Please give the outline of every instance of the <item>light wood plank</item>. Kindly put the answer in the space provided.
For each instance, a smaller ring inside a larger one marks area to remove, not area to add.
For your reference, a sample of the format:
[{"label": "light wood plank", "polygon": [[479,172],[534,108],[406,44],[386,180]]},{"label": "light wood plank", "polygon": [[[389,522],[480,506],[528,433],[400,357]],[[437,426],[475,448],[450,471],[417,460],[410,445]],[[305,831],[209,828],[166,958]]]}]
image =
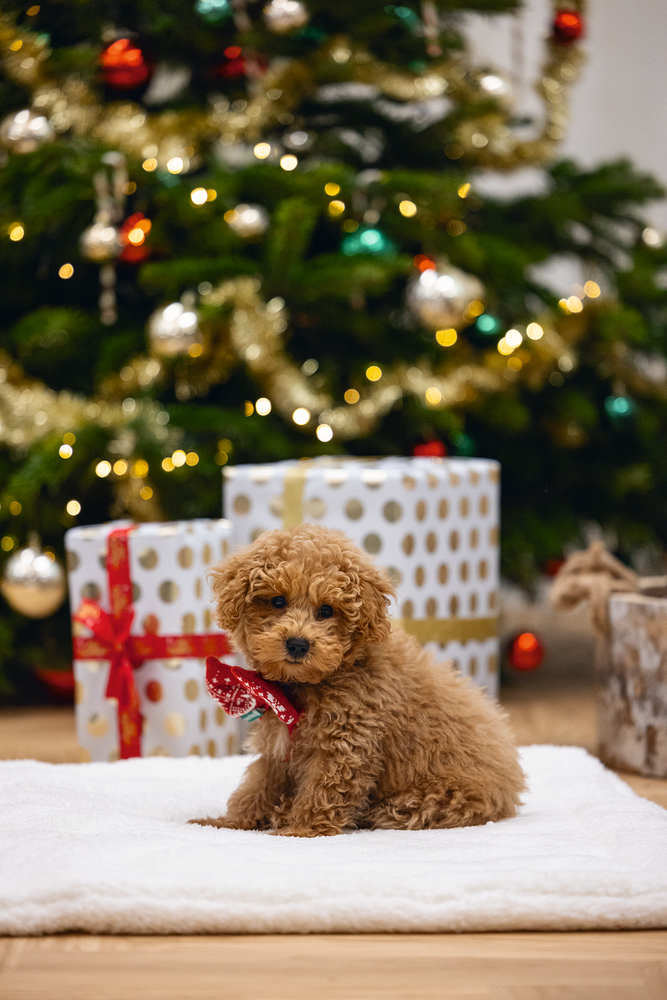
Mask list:
[{"label": "light wood plank", "polygon": [[205,1000],[218,996],[230,1000],[293,1000],[297,995],[321,1000],[369,1000],[380,997],[394,1000],[434,1000],[442,998],[483,997],[519,1000],[663,1000],[667,997],[664,963],[667,958],[667,934],[660,931],[604,934],[409,935],[158,938],[72,936],[14,941],[13,961],[5,964],[0,973],[0,991],[5,1000],[118,1000],[132,994],[147,1000]]}]

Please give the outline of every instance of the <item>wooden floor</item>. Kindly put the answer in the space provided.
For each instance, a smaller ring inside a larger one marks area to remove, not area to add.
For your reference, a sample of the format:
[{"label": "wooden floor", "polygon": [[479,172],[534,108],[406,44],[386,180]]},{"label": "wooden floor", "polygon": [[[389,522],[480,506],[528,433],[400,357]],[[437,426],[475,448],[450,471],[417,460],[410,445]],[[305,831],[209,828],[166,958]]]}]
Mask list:
[{"label": "wooden floor", "polygon": [[[667,929],[648,932],[394,935],[133,937],[68,935],[40,938],[0,939],[0,999],[6,1000],[219,1000],[428,1000],[476,998],[499,1000],[667,1000]],[[546,676],[522,679],[504,690],[503,700],[519,743],[575,744],[595,752],[595,707],[591,681]],[[77,761],[71,709],[11,709],[0,712],[0,759],[29,757],[56,762]],[[640,794],[667,808],[667,781],[621,775]]]}]

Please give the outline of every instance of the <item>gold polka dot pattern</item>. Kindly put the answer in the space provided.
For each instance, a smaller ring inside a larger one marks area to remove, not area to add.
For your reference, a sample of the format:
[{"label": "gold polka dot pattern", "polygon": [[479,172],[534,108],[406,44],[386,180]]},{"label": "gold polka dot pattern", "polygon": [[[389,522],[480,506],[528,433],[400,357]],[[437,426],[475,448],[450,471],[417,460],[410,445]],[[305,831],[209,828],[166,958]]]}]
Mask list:
[{"label": "gold polka dot pattern", "polygon": [[386,520],[392,523],[400,520],[404,510],[399,502],[391,500],[384,504],[383,510],[383,514]]},{"label": "gold polka dot pattern", "polygon": [[152,569],[158,564],[158,555],[154,548],[145,548],[139,555],[139,563],[146,569]]},{"label": "gold polka dot pattern", "polygon": [[363,548],[369,553],[373,555],[379,553],[382,547],[382,542],[379,536],[374,533],[370,533],[363,539]]},{"label": "gold polka dot pattern", "polygon": [[[497,609],[489,609],[489,594],[497,585],[498,499],[498,464],[489,459],[411,458],[361,459],[330,456],[315,459],[262,466],[235,466],[225,472],[224,504],[233,522],[233,546],[249,544],[258,528],[279,528],[310,520],[345,532],[386,571],[398,594],[389,611],[393,616],[412,621],[409,630],[423,639],[439,658],[457,658],[462,672],[468,672],[471,656],[477,659],[477,683],[488,686],[487,657],[498,648],[493,633]],[[245,513],[238,517],[235,505],[242,496]],[[327,506],[325,515],[316,517],[319,499]],[[485,578],[477,570],[483,560],[488,567]],[[448,623],[455,618],[457,626],[450,628]],[[461,637],[440,639],[440,635]]]},{"label": "gold polka dot pattern", "polygon": [[179,549],[177,557],[179,565],[183,568],[187,569],[191,567],[193,563],[194,557],[192,549],[190,546],[185,546]]},{"label": "gold polka dot pattern", "polygon": [[251,508],[251,501],[246,495],[238,495],[234,500],[233,508],[235,513],[242,516],[248,514]]},{"label": "gold polka dot pattern", "polygon": [[178,736],[182,736],[186,730],[186,723],[182,712],[175,711],[167,714],[164,720],[164,728],[167,735],[175,737]]},{"label": "gold polka dot pattern", "polygon": [[170,580],[165,580],[160,584],[159,591],[159,595],[161,600],[167,603],[172,603],[177,600],[179,593],[179,589],[176,583]]},{"label": "gold polka dot pattern", "polygon": [[[211,564],[230,550],[231,526],[228,521],[205,520],[137,525],[128,538],[135,617],[132,630],[135,635],[182,634],[218,631],[212,620],[211,591],[203,576]],[[227,717],[205,688],[205,659],[183,657],[145,661],[134,671],[143,719],[142,755],[181,757],[204,750],[199,726],[214,727],[225,738],[216,740],[215,754],[226,754],[231,744],[238,751],[246,723]],[[117,706],[105,698],[109,661],[88,660],[74,662],[78,742],[86,759],[105,761],[119,758]],[[108,582],[106,572],[107,533],[117,525],[111,524],[71,529],[67,541],[71,593],[99,600],[103,608],[108,607]]]}]

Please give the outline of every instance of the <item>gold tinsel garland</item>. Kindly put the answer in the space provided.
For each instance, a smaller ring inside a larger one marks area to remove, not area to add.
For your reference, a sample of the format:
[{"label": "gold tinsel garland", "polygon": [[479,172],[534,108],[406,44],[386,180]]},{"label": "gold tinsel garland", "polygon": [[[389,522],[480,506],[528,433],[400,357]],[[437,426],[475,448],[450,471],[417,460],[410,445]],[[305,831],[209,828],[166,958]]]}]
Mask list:
[{"label": "gold tinsel garland", "polygon": [[[254,143],[296,107],[306,94],[315,92],[322,62],[329,60],[337,78],[371,85],[387,96],[402,101],[422,100],[446,94],[454,103],[465,104],[489,98],[479,86],[480,71],[467,65],[461,57],[431,63],[426,72],[412,73],[381,62],[344,35],[327,40],[319,51],[304,60],[276,60],[266,73],[248,82],[248,102],[242,111],[234,110],[224,96],[215,98],[210,109],[149,113],[137,103],[121,101],[105,105],[76,73],[58,80],[49,73],[48,59],[50,54],[45,37],[16,27],[13,14],[0,17],[0,53],[7,76],[32,90],[32,106],[46,116],[56,133],[92,134],[96,139],[129,155],[155,158],[162,169],[173,156],[182,158],[187,169],[198,166],[200,143],[217,140],[225,147],[241,142]],[[567,118],[567,91],[578,75],[583,55],[575,44],[546,40],[547,53],[537,88],[544,105],[544,123],[537,138],[519,141],[512,133],[512,107],[503,107],[466,120],[457,127],[455,141],[447,152],[455,158],[465,155],[470,164],[505,170],[548,160],[564,135]],[[577,0],[570,8],[583,13],[583,0]],[[563,5],[554,1],[554,13]]]}]

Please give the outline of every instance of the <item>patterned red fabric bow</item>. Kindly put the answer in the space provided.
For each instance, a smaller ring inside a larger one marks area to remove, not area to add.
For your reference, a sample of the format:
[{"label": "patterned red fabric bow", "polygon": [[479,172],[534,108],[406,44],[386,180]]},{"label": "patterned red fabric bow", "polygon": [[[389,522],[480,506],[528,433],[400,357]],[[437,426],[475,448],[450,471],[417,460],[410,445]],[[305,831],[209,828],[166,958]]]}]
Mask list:
[{"label": "patterned red fabric bow", "polygon": [[266,680],[257,674],[237,666],[221,663],[215,656],[208,656],[206,663],[206,684],[211,696],[219,702],[230,716],[244,718],[249,721],[262,715],[267,708],[273,711],[281,721],[286,724],[291,735],[300,717],[300,713],[287,697],[279,685]]},{"label": "patterned red fabric bow", "polygon": [[106,697],[116,699],[118,703],[119,746],[121,759],[141,756],[141,735],[143,721],[133,671],[147,659],[179,657],[205,657],[210,654],[223,655],[232,652],[225,634],[159,636],[151,634],[140,636],[129,635],[134,618],[128,540],[132,527],[113,530],[108,537],[106,566],[111,613],[104,611],[96,600],[85,599],[72,618],[93,632],[93,638],[73,636],[73,656],[77,659],[110,660],[110,666]]}]

